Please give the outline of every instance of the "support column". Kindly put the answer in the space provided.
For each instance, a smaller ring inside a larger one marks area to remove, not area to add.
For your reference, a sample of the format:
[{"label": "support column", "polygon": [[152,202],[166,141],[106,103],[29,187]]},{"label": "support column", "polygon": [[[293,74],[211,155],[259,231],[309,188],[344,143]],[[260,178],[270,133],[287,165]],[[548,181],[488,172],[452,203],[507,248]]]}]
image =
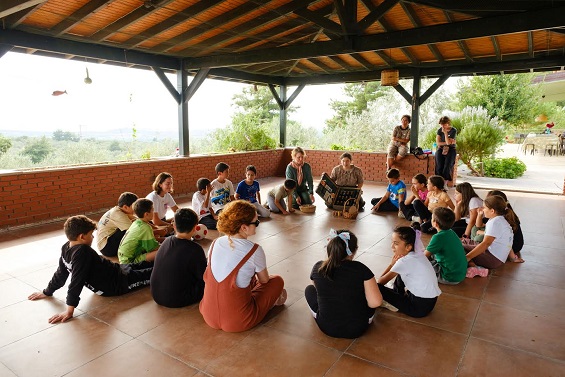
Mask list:
[{"label": "support column", "polygon": [[421,75],[419,70],[417,70],[414,75],[413,80],[412,100],[411,101],[412,109],[412,113],[411,115],[412,119],[411,123],[410,142],[410,149],[411,151],[418,146],[419,122],[420,95],[421,79]]},{"label": "support column", "polygon": [[279,122],[280,134],[279,142],[281,147],[286,147],[287,143],[286,139],[287,129],[286,131],[287,125],[287,106],[285,106],[287,99],[287,89],[286,85],[281,85],[279,88],[279,97],[280,101],[284,106],[280,106],[280,118]]},{"label": "support column", "polygon": [[184,61],[181,59],[179,71],[177,69],[177,90],[180,96],[180,100],[178,106],[178,116],[179,138],[179,155],[184,156],[189,156],[190,152],[189,147],[189,130],[188,107],[188,102],[185,97],[189,94],[184,90],[188,87],[187,80],[188,76],[184,69]]}]

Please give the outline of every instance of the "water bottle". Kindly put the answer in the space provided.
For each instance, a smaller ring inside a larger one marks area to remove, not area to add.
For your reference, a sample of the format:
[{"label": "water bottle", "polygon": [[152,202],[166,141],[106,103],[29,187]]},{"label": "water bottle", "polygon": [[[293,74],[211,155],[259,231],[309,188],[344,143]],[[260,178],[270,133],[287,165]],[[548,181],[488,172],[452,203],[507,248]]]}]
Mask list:
[{"label": "water bottle", "polygon": [[437,144],[435,141],[432,145],[432,153],[434,156],[437,150]]}]

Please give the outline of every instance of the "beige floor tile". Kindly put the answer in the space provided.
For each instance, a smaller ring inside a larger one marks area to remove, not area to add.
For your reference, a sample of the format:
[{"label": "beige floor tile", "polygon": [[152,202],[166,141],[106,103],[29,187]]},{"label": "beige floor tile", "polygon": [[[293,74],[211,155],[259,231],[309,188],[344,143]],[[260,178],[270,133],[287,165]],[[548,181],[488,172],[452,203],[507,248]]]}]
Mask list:
[{"label": "beige floor tile", "polygon": [[375,319],[374,326],[371,326],[366,334],[356,340],[346,352],[347,353],[408,374],[422,376],[454,376],[460,359],[462,355],[466,337],[462,335],[435,328],[399,318],[379,314]]},{"label": "beige floor tile", "polygon": [[52,375],[63,375],[102,355],[111,350],[130,340],[129,336],[120,332],[97,320],[87,316],[77,317],[66,323],[59,324],[14,343],[0,348],[0,361],[19,376],[45,376],[47,372]]},{"label": "beige floor tile", "polygon": [[193,376],[197,374],[199,370],[194,369],[178,360],[155,349],[140,341],[134,339],[86,364],[65,376],[72,377],[97,376],[114,376],[118,377],[129,376],[159,376],[176,377]]},{"label": "beige floor tile", "polygon": [[6,366],[2,363],[0,361],[0,377],[16,377],[18,376],[14,373]]},{"label": "beige floor tile", "polygon": [[[62,312],[67,308],[65,304],[58,300],[52,299],[45,299],[34,301],[26,300],[0,309],[0,347],[7,345],[48,328],[54,326],[48,323],[48,319],[55,314]],[[75,310],[75,316],[81,315],[81,311]],[[20,325],[25,322],[25,326]]]},{"label": "beige floor tile", "polygon": [[562,267],[544,264],[529,261],[521,264],[513,263],[506,263],[501,267],[493,271],[493,275],[520,281],[529,282],[552,287],[561,289],[565,289],[565,275]]},{"label": "beige floor tile", "polygon": [[207,326],[197,308],[192,308],[166,322],[158,327],[140,336],[138,339],[161,351],[170,355],[190,365],[199,369],[203,369],[211,362],[218,358],[249,335],[249,332],[239,333],[227,333],[220,330],[213,329]]},{"label": "beige floor tile", "polygon": [[539,313],[541,308],[544,314],[551,314],[565,319],[565,290],[531,283],[492,276],[486,291],[484,301],[517,309]]},{"label": "beige floor tile", "polygon": [[480,307],[478,316],[472,332],[472,336],[510,347],[515,348],[540,355],[565,361],[565,344],[563,340],[565,336],[565,318],[519,310],[506,306],[501,306],[483,302]]},{"label": "beige floor tile", "polygon": [[325,335],[318,327],[312,316],[305,298],[302,298],[270,321],[266,323],[266,326],[271,327],[282,332],[291,334],[306,340],[309,340],[340,351],[345,351],[354,340],[348,339],[343,339],[335,338]]},{"label": "beige floor tile", "polygon": [[406,376],[405,374],[370,362],[344,353],[325,376],[330,377],[350,376],[361,377],[397,377]]},{"label": "beige floor tile", "polygon": [[33,287],[15,278],[12,278],[0,281],[0,308],[3,308],[7,306],[12,305],[19,302],[26,301],[28,296],[36,290]]},{"label": "beige floor tile", "polygon": [[480,301],[475,299],[471,299],[459,296],[447,294],[441,294],[433,310],[428,316],[421,318],[413,318],[399,312],[395,313],[383,308],[377,309],[384,315],[394,316],[452,332],[468,335],[470,332],[478,311]]},{"label": "beige floor tile", "polygon": [[474,278],[467,278],[458,284],[456,285],[449,285],[439,284],[440,289],[445,293],[476,299],[481,299],[483,296],[490,279],[489,277],[483,278],[476,277]]},{"label": "beige floor tile", "polygon": [[472,337],[469,342],[457,377],[474,377],[478,376],[501,377],[529,377],[533,376],[558,377],[565,375],[565,364],[552,360],[503,346],[498,345]]},{"label": "beige floor tile", "polygon": [[[206,368],[206,372],[214,376],[232,376],[236,374],[240,376],[322,376],[333,365],[341,354],[337,351],[286,333],[264,326],[251,331],[249,335],[236,346],[214,361]],[[260,355],[257,350],[261,350]]]},{"label": "beige floor tile", "polygon": [[138,290],[119,297],[106,305],[101,306],[88,312],[89,314],[98,319],[133,337],[136,337],[158,326],[165,321],[183,313],[182,309],[177,309],[167,308],[159,305],[153,301],[149,287]]}]

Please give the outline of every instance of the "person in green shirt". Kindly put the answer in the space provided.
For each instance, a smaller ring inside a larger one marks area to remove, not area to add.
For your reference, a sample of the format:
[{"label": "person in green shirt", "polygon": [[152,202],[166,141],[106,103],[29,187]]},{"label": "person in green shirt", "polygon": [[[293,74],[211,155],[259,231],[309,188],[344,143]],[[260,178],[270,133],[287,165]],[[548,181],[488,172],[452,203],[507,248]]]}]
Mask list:
[{"label": "person in green shirt", "polygon": [[431,239],[426,249],[425,254],[431,261],[437,276],[439,283],[453,285],[457,284],[464,280],[467,272],[467,262],[465,252],[460,239],[457,235],[451,228],[455,221],[455,214],[450,208],[444,207],[436,207],[432,213],[432,225],[438,232]]},{"label": "person in green shirt", "polygon": [[143,198],[135,201],[133,205],[134,214],[139,218],[134,221],[123,237],[118,250],[118,258],[120,264],[147,262],[154,262],[159,245],[154,235],[152,227],[149,223],[153,218],[154,209],[152,200]]}]

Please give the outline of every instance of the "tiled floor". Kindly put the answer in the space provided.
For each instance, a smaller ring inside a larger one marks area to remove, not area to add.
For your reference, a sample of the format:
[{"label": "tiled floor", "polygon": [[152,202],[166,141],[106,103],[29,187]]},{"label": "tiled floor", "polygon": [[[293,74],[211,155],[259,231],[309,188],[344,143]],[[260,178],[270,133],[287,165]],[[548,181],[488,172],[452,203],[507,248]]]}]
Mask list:
[{"label": "tiled floor", "polygon": [[[64,309],[66,288],[56,291],[54,298],[33,302],[25,299],[30,293],[45,287],[56,267],[60,247],[65,240],[60,223],[0,233],[0,376],[188,376],[192,375],[241,376],[565,376],[565,231],[565,197],[559,196],[508,192],[510,200],[521,219],[525,237],[524,264],[507,264],[486,278],[466,279],[460,286],[441,286],[443,292],[434,311],[426,318],[416,319],[378,308],[375,322],[364,336],[355,340],[329,338],[320,332],[310,315],[302,291],[308,283],[311,266],[324,256],[324,239],[330,228],[350,228],[360,239],[360,248],[356,257],[379,275],[391,259],[390,234],[395,224],[408,224],[394,215],[375,215],[365,211],[354,221],[336,218],[319,202],[316,214],[276,215],[262,222],[254,239],[266,249],[269,271],[283,276],[290,297],[284,307],[273,310],[258,328],[243,333],[231,334],[211,329],[204,322],[196,306],[179,309],[162,308],[153,302],[148,288],[117,298],[100,298],[84,288],[74,320],[64,324],[51,325],[46,322],[49,316]],[[385,186],[367,183],[365,187],[365,199],[382,195]],[[281,178],[262,180],[263,192]],[[201,242],[206,250],[211,241],[206,240]]]}]

